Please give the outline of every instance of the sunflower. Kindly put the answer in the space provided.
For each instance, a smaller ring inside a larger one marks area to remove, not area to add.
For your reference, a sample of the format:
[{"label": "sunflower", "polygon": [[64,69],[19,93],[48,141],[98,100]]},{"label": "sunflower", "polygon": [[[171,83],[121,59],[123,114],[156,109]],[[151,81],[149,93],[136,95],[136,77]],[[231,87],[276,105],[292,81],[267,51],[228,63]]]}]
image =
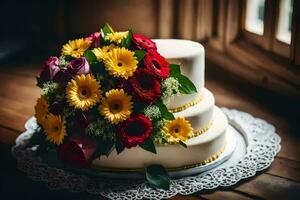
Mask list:
[{"label": "sunflower", "polygon": [[59,115],[57,115],[49,114],[46,120],[45,121],[44,127],[46,136],[46,140],[47,140],[57,145],[61,144],[66,134],[66,129],[65,122],[66,124],[64,117],[62,117]]},{"label": "sunflower", "polygon": [[37,99],[37,103],[34,108],[35,108],[35,118],[36,118],[38,123],[42,125],[44,124],[45,118],[46,120],[48,113],[49,115],[49,107],[45,98],[46,97],[42,95]]},{"label": "sunflower", "polygon": [[117,90],[119,89],[113,89],[105,93],[105,98],[103,98],[102,103],[99,107],[99,111],[107,120],[113,124],[117,124],[122,121],[126,120],[130,115],[132,111],[132,104],[131,100],[132,98],[131,96],[126,94],[123,89]]},{"label": "sunflower", "polygon": [[62,50],[62,55],[70,55],[77,58],[83,55],[84,51],[88,49],[91,44],[91,41],[86,39],[81,38],[81,39],[70,40],[67,44],[63,45]]},{"label": "sunflower", "polygon": [[110,52],[108,54],[105,60],[104,61],[106,70],[110,73],[109,74],[114,76],[115,77],[121,77],[127,79],[132,76],[135,71],[137,68],[138,61],[134,55],[134,52],[133,52],[122,47],[123,48],[115,48]]},{"label": "sunflower", "polygon": [[111,42],[115,42],[117,44],[121,44],[122,40],[126,37],[127,37],[128,33],[128,31],[123,31],[125,32],[116,32],[107,34],[106,39],[107,39]]},{"label": "sunflower", "polygon": [[81,74],[82,75],[78,75],[68,83],[66,90],[66,96],[67,100],[71,106],[73,106],[78,109],[86,110],[90,108],[95,105],[99,101],[100,97],[100,84],[92,75],[88,74],[87,75]]},{"label": "sunflower", "polygon": [[114,49],[115,47],[115,45],[111,44],[110,45],[104,46],[101,48],[95,48],[92,50],[95,55],[96,56],[98,61],[101,61],[107,57],[108,53]]},{"label": "sunflower", "polygon": [[170,143],[179,143],[179,141],[185,141],[190,137],[191,137],[193,133],[193,129],[191,126],[190,122],[184,119],[179,117],[167,123],[163,128],[163,130],[166,136],[167,141]]}]

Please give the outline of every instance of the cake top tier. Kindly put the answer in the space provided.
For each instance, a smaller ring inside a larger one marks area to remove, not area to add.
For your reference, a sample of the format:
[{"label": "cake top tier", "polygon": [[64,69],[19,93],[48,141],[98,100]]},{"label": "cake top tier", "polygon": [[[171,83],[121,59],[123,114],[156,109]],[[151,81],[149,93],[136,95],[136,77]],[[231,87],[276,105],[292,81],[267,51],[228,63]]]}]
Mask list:
[{"label": "cake top tier", "polygon": [[188,40],[176,39],[155,39],[156,44],[159,52],[161,54],[168,59],[184,58],[193,57],[197,56],[204,55],[204,47],[199,43],[192,41]]}]

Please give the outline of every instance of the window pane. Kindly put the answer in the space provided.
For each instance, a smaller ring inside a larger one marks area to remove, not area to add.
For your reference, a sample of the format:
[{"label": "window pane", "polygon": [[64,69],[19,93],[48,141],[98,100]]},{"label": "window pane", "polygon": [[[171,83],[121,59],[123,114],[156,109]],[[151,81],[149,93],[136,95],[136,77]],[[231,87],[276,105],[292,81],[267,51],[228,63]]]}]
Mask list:
[{"label": "window pane", "polygon": [[293,1],[291,0],[281,0],[280,3],[279,14],[279,18],[278,22],[276,38],[281,41],[285,43],[290,44],[291,40],[291,29],[292,21]]},{"label": "window pane", "polygon": [[250,32],[257,33],[255,34],[263,35],[264,29],[264,16],[265,4],[265,0],[247,0],[246,7],[246,14],[245,29]]}]

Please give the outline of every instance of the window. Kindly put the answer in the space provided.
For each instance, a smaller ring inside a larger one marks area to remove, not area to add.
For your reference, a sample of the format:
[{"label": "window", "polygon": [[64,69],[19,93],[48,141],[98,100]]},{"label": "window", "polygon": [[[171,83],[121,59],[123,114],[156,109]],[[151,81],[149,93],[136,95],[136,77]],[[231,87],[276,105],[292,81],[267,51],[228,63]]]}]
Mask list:
[{"label": "window", "polygon": [[264,14],[265,0],[247,0],[246,3],[246,12],[245,25],[245,29],[250,32],[260,35],[263,35],[264,29]]},{"label": "window", "polygon": [[276,37],[278,40],[287,44],[289,44],[291,43],[291,39],[292,21],[293,3],[293,1],[291,0],[280,0],[279,15]]}]

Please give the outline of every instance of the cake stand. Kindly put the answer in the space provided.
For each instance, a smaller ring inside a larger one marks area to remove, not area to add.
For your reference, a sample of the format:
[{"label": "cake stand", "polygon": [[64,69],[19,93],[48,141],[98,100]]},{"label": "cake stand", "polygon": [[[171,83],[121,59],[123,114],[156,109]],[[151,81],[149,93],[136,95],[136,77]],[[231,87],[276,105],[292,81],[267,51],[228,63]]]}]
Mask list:
[{"label": "cake stand", "polygon": [[72,192],[86,192],[97,195],[101,195],[111,199],[141,199],[145,198],[152,199],[160,199],[169,198],[177,194],[188,195],[205,189],[207,190],[214,189],[220,186],[225,187],[231,186],[243,179],[253,176],[259,171],[263,170],[270,166],[275,156],[280,150],[280,138],[275,132],[275,127],[260,118],[255,118],[249,114],[244,112],[222,108],[223,112],[227,115],[230,125],[227,137],[229,142],[223,154],[217,159],[209,164],[185,170],[170,173],[171,179],[170,190],[155,189],[142,179],[140,174],[136,173],[125,173],[121,174],[111,173],[104,173],[99,171],[66,169],[54,163],[50,160],[46,160],[34,155],[36,148],[28,148],[27,146],[36,126],[34,118],[29,119],[25,126],[27,130],[18,137],[16,141],[16,145],[12,148],[12,153],[17,160],[19,169],[25,172],[32,180],[44,182],[50,189],[66,189]]}]

